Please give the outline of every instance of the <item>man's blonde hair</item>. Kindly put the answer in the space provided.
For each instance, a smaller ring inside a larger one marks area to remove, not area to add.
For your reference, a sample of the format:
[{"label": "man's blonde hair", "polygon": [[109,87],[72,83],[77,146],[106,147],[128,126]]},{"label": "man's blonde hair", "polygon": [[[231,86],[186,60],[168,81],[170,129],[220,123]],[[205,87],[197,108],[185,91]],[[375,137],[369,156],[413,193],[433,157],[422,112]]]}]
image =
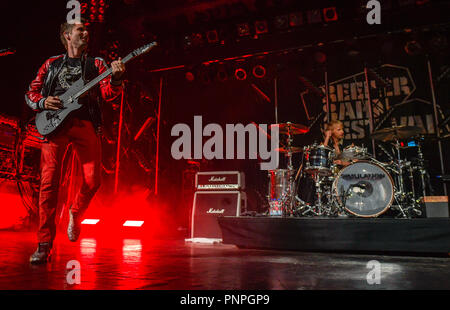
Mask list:
[{"label": "man's blonde hair", "polygon": [[326,130],[324,131],[330,130],[336,125],[338,125],[343,126],[343,125],[342,121],[338,120],[332,120],[326,124],[325,125],[324,129]]}]

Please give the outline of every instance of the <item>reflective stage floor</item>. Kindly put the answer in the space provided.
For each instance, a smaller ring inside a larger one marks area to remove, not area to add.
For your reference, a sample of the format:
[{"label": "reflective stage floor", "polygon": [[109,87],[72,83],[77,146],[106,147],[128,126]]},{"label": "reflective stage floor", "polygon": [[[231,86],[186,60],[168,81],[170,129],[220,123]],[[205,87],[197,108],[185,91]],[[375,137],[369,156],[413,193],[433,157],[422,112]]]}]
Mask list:
[{"label": "reflective stage floor", "polygon": [[[116,236],[98,238],[82,235],[78,242],[70,243],[64,235],[59,235],[55,243],[53,258],[47,265],[31,266],[27,261],[36,248],[35,234],[27,232],[12,232],[0,231],[0,290],[88,289],[121,290],[141,289],[156,290],[228,290],[235,289],[256,290],[267,289],[271,290],[360,289],[450,289],[450,257],[426,257],[392,256],[332,253],[309,253],[289,251],[239,249],[232,245],[217,244],[212,245],[185,243],[180,237],[169,240]],[[66,266],[72,259],[80,262],[80,284],[69,284],[66,279],[69,271]],[[377,273],[381,276],[378,285],[374,279]]]}]

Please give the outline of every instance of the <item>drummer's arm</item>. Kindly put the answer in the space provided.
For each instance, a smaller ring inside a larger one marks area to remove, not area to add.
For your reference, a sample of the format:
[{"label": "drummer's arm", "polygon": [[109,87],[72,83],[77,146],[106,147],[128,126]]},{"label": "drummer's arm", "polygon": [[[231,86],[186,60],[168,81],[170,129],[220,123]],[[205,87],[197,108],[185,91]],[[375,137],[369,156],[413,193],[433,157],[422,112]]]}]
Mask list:
[{"label": "drummer's arm", "polygon": [[325,130],[325,138],[323,144],[323,145],[328,146],[329,140],[331,136],[331,130],[327,130],[326,132]]},{"label": "drummer's arm", "polygon": [[333,163],[339,165],[343,166],[345,167],[350,165],[351,164],[353,163],[349,161],[339,160],[334,160]]}]

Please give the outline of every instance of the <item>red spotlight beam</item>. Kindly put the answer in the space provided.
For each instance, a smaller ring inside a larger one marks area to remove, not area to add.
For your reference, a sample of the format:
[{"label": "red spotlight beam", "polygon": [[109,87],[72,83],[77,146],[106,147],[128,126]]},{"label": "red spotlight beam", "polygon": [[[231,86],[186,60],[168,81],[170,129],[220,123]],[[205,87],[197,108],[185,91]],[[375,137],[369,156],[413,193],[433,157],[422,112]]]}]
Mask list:
[{"label": "red spotlight beam", "polygon": [[251,85],[256,91],[258,93],[264,98],[264,100],[268,102],[269,103],[271,103],[271,99],[260,89],[253,83],[251,83]]},{"label": "red spotlight beam", "polygon": [[134,141],[138,141],[137,140],[146,128],[152,124],[155,119],[153,117],[149,117],[142,126],[138,132],[135,136],[134,139]]},{"label": "red spotlight beam", "polygon": [[159,159],[159,155],[160,125],[161,108],[162,94],[163,82],[163,78],[161,75],[160,80],[159,98],[158,103],[158,112],[157,119],[158,117],[157,126],[157,144],[156,151],[155,170],[155,197],[158,193],[158,179]]},{"label": "red spotlight beam", "polygon": [[307,90],[303,92],[302,91],[300,95],[301,99],[302,102],[306,113],[307,119],[309,120],[311,119],[308,111],[306,103],[304,97],[305,94],[309,93],[309,92],[308,88]]},{"label": "red spotlight beam", "polygon": [[123,86],[123,92],[122,90],[120,109],[119,121],[118,138],[117,146],[116,161],[115,181],[114,188],[114,194],[116,194],[118,189],[119,174],[120,162],[120,157],[121,139],[121,135],[123,123],[123,114],[124,98],[125,86]]}]

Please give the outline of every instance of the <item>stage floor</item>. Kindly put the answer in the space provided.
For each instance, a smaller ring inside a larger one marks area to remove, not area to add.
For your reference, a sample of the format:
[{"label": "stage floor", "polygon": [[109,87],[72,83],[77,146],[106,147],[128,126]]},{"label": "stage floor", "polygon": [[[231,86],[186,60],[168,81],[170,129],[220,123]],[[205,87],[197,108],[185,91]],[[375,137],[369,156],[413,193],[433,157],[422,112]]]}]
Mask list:
[{"label": "stage floor", "polygon": [[[286,251],[239,249],[235,246],[222,244],[210,245],[186,243],[181,239],[161,240],[119,237],[119,236],[97,238],[82,235],[77,243],[69,243],[63,234],[58,236],[52,261],[46,265],[31,266],[28,262],[29,255],[36,249],[34,233],[0,231],[0,290],[92,289],[113,290],[119,289],[176,290],[245,290],[356,289],[450,289],[450,258],[343,254],[331,253],[314,253]],[[70,260],[79,260],[81,268],[80,284],[68,284],[66,280],[67,271],[66,266]],[[381,265],[381,283],[368,285],[367,276],[371,269],[366,268],[370,260],[377,260]]]}]

